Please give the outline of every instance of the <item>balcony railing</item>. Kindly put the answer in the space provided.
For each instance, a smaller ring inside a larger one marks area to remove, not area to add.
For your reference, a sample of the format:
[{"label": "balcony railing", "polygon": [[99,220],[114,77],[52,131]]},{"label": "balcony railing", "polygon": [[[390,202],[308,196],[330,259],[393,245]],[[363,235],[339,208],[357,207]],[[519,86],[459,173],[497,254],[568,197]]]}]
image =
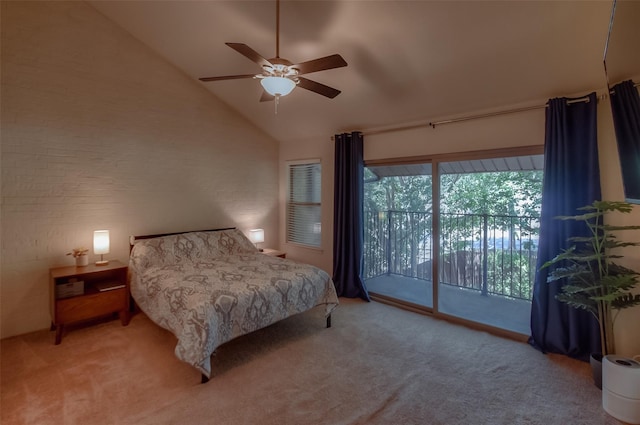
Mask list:
[{"label": "balcony railing", "polygon": [[[480,291],[483,295],[494,294],[518,299],[531,300],[536,265],[539,224],[539,217],[478,214],[440,214],[440,240],[437,246],[440,250],[439,283]],[[364,279],[387,274],[394,274],[432,281],[432,215],[426,212],[384,211],[365,211],[364,242]]]}]

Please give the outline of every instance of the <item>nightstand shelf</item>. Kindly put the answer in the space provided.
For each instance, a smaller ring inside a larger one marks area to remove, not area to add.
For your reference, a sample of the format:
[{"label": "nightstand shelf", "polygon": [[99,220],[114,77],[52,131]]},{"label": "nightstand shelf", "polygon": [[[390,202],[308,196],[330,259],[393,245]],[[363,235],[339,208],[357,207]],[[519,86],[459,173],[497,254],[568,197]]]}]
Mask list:
[{"label": "nightstand shelf", "polygon": [[52,320],[51,330],[56,330],[55,345],[60,344],[65,324],[88,320],[111,314],[118,313],[123,326],[127,326],[129,319],[129,293],[127,279],[127,266],[113,259],[108,265],[100,266],[93,264],[81,267],[73,266],[50,269],[50,308]]}]

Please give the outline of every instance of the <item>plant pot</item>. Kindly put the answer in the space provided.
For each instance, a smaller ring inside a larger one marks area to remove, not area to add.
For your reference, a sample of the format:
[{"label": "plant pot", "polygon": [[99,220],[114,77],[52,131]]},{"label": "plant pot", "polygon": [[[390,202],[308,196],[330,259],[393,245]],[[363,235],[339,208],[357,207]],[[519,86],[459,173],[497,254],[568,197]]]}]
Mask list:
[{"label": "plant pot", "polygon": [[89,262],[88,259],[88,255],[81,255],[76,257],[75,256],[76,266],[87,266]]},{"label": "plant pot", "polygon": [[602,389],[602,363],[603,355],[598,353],[592,353],[590,357],[590,363],[592,372],[592,376],[594,381],[594,385],[600,389]]}]

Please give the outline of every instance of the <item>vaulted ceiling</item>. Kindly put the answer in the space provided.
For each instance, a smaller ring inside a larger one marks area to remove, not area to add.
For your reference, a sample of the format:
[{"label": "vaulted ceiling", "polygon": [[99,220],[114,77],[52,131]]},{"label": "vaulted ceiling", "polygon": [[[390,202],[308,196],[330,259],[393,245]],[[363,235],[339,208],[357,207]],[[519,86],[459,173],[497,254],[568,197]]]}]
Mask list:
[{"label": "vaulted ceiling", "polygon": [[276,1],[237,1],[90,1],[94,7],[133,35],[248,119],[278,140],[291,141],[331,136],[335,132],[372,129],[424,120],[443,118],[494,108],[544,101],[548,98],[583,93],[604,87],[603,54],[609,26],[612,2],[608,1],[374,1],[357,0],[325,1],[282,0],[280,19],[280,56],[296,63],[337,53],[347,61],[349,66],[306,75],[311,79],[341,90],[341,94],[333,100],[299,88],[281,99],[276,115],[273,102],[259,102],[263,90],[257,80],[249,79],[202,83],[198,77],[258,73],[259,66],[227,46],[225,42],[245,43],[266,58],[275,57]]}]

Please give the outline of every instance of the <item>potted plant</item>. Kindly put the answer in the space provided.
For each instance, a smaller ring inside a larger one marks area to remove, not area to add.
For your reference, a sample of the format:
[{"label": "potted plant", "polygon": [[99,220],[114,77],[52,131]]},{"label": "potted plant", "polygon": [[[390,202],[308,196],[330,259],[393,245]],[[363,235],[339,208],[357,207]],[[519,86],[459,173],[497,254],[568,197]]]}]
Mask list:
[{"label": "potted plant", "polygon": [[[592,362],[601,360],[604,355],[615,353],[614,328],[615,320],[620,310],[640,304],[640,294],[634,294],[630,291],[639,283],[640,273],[615,263],[612,261],[623,257],[615,249],[632,246],[640,246],[640,242],[626,242],[618,239],[616,233],[620,231],[640,229],[640,225],[614,226],[605,223],[605,215],[612,212],[627,213],[631,212],[633,205],[624,202],[606,201],[597,201],[580,209],[586,213],[580,215],[555,217],[562,220],[574,220],[583,222],[590,230],[590,236],[568,238],[572,246],[544,264],[542,268],[553,267],[548,276],[547,282],[565,280],[565,284],[556,298],[572,307],[586,310],[595,316],[599,324],[601,343],[601,353],[592,353]],[[597,386],[601,387],[596,369],[593,377]]]},{"label": "potted plant", "polygon": [[77,248],[73,248],[71,252],[70,252],[65,255],[70,255],[74,257],[76,262],[76,266],[84,266],[88,265],[88,249],[83,247],[79,247]]}]

